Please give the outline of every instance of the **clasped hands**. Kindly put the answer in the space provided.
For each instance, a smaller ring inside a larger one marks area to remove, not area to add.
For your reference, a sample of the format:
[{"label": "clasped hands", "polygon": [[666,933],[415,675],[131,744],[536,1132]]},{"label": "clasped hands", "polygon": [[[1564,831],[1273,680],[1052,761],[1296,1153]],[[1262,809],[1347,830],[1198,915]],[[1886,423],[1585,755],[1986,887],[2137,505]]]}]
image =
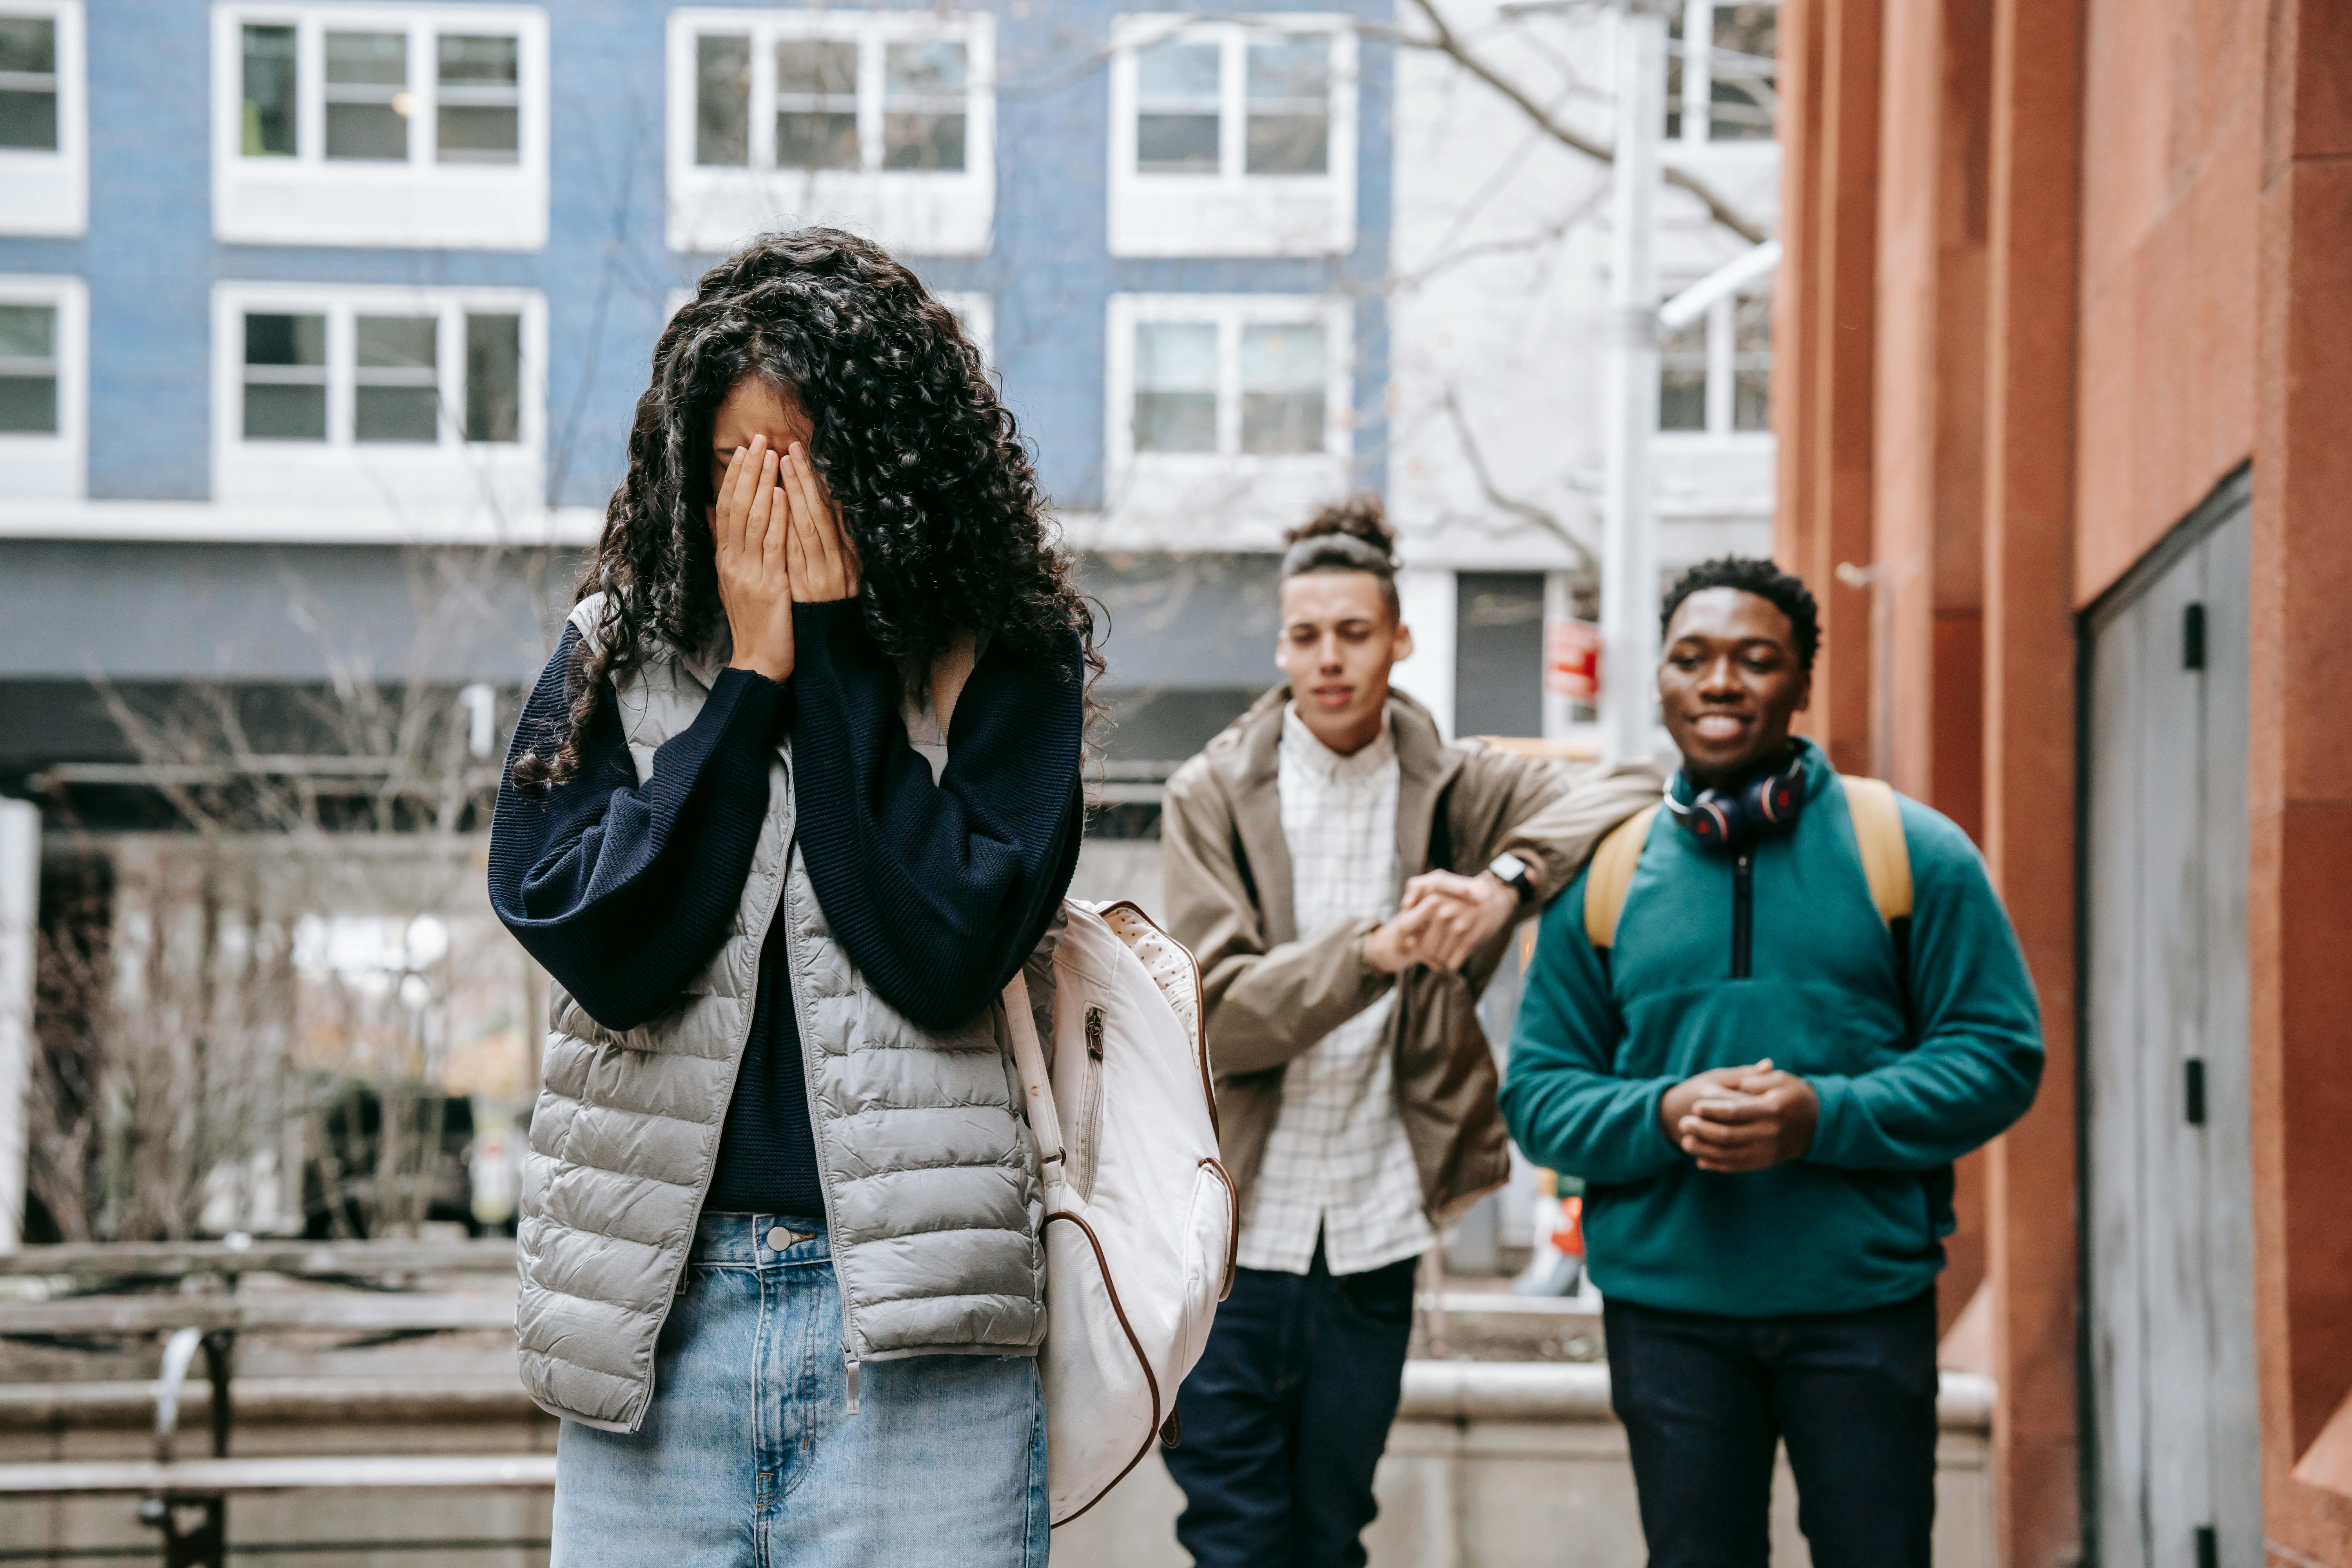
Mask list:
[{"label": "clasped hands", "polygon": [[1488,871],[1471,878],[1438,869],[1416,876],[1407,882],[1398,913],[1363,938],[1365,961],[1380,973],[1394,974],[1416,963],[1444,970],[1457,970],[1478,948],[1510,921],[1518,910],[1519,894]]},{"label": "clasped hands", "polygon": [[1670,1088],[1660,1100],[1658,1116],[1670,1140],[1703,1171],[1721,1173],[1751,1173],[1801,1158],[1811,1149],[1819,1116],[1819,1097],[1805,1079],[1775,1068],[1768,1057],[1751,1067],[1715,1068],[1696,1075]]},{"label": "clasped hands", "polygon": [[799,441],[780,454],[760,435],[735,450],[718,489],[710,517],[719,594],[733,640],[732,665],[782,683],[795,666],[792,605],[851,598],[859,591],[858,562],[826,489]]}]

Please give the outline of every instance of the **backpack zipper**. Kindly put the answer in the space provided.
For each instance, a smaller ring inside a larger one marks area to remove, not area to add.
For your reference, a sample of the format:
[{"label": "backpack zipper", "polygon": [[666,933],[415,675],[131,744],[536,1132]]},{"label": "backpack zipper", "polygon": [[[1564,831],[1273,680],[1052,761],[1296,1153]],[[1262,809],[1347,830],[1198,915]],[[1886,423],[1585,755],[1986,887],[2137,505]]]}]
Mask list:
[{"label": "backpack zipper", "polygon": [[1749,854],[1742,853],[1735,859],[1733,881],[1731,979],[1746,979],[1751,976],[1752,889],[1752,865]]},{"label": "backpack zipper", "polygon": [[1081,1195],[1090,1198],[1100,1134],[1104,1060],[1104,1015],[1100,1005],[1089,1005],[1085,1013],[1084,1034],[1087,1058],[1075,1144],[1067,1148],[1070,1184]]}]

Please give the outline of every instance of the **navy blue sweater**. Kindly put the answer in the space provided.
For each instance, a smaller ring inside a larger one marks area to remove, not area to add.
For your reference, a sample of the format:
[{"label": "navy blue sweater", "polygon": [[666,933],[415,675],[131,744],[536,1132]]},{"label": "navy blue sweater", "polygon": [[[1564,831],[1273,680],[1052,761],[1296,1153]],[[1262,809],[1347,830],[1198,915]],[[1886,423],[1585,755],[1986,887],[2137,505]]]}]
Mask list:
[{"label": "navy blue sweater", "polygon": [[[866,633],[856,601],[795,605],[796,671],[782,686],[744,669],[722,671],[695,722],[657,749],[649,778],[638,781],[609,688],[583,742],[580,768],[561,786],[524,790],[503,781],[493,822],[488,879],[493,908],[533,957],[604,1027],[629,1029],[670,1011],[731,928],[768,800],[768,768],[779,741],[792,735],[799,846],[833,933],[872,990],[919,1025],[949,1027],[984,1007],[1037,942],[1069,883],[1082,834],[1081,692],[1076,647],[1058,668],[993,646],[982,657],[954,710],[949,764],[936,784],[898,720],[898,672]],[[707,1209],[821,1216],[822,1206],[784,942],[773,929],[762,956],[752,1024],[723,1133]],[[579,637],[570,627],[525,707],[514,752],[561,733]]]}]

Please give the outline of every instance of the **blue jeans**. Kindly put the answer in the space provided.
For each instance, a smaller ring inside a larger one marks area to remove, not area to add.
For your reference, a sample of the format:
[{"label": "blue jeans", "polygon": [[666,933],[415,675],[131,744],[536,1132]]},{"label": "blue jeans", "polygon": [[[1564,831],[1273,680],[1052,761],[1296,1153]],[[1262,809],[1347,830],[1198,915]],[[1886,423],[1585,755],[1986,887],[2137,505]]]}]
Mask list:
[{"label": "blue jeans", "polygon": [[1243,1268],[1216,1316],[1204,1353],[1178,1393],[1181,1442],[1164,1453],[1169,1470],[1188,1499],[1176,1532],[1199,1568],[1361,1568],[1367,1558],[1360,1535],[1376,1514],[1372,1480],[1399,1400],[1411,1330],[1416,1258],[1359,1274],[1332,1276],[1319,1244],[1306,1275]]},{"label": "blue jeans", "polygon": [[656,1395],[640,1431],[625,1436],[564,1422],[559,1441],[551,1568],[1045,1568],[1048,1547],[1047,1448],[1041,1378],[1034,1357],[942,1354],[863,1363],[860,1413],[847,1414],[839,1295],[822,1220],[765,1215],[707,1214],[701,1219],[680,1295],[657,1342]]},{"label": "blue jeans", "polygon": [[1799,1495],[1799,1521],[1816,1568],[1928,1568],[1937,1435],[1935,1296],[1932,1290],[1897,1305],[1852,1313],[1742,1319],[1656,1310],[1613,1299],[1603,1303],[1613,1406],[1627,1433],[1651,1568],[1767,1568],[1769,1504],[1776,1440],[1785,1440]]}]

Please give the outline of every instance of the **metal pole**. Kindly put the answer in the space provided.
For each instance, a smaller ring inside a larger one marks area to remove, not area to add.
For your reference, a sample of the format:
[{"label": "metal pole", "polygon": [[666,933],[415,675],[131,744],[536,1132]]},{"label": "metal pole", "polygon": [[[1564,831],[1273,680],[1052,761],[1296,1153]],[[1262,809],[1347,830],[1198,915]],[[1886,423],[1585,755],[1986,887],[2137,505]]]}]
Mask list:
[{"label": "metal pole", "polygon": [[15,1251],[19,1245],[26,1202],[27,1142],[26,1099],[34,1058],[33,1020],[41,824],[37,807],[26,801],[0,799],[0,1252]]},{"label": "metal pole", "polygon": [[1601,601],[1601,721],[1603,752],[1611,761],[1646,756],[1652,749],[1659,591],[1651,516],[1649,447],[1658,409],[1657,289],[1654,253],[1663,112],[1664,20],[1651,0],[1627,0],[1615,18],[1617,121],[1614,145],[1610,295],[1601,394],[1605,450]]}]

